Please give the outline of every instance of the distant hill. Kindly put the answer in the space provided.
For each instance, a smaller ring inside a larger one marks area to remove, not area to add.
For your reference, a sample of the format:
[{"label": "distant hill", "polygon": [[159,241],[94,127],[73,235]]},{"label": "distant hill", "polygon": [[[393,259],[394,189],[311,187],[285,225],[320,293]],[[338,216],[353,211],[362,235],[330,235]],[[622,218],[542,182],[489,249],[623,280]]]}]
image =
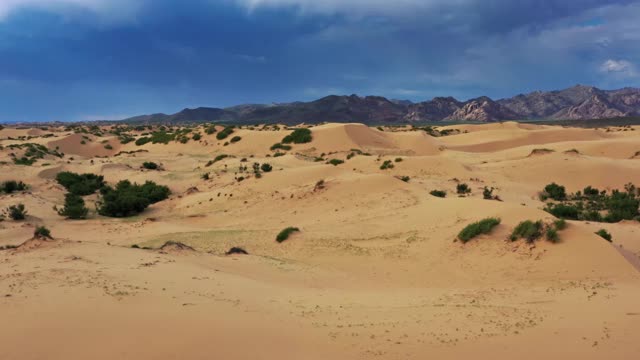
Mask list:
[{"label": "distant hill", "polygon": [[206,122],[263,123],[284,123],[288,124],[328,122],[356,122],[368,124],[452,121],[489,122],[508,120],[583,120],[640,116],[640,88],[625,88],[617,90],[602,90],[591,86],[577,85],[564,90],[543,92],[539,91],[504,99],[494,100],[485,96],[465,101],[460,101],[452,97],[437,97],[431,100],[415,103],[405,100],[388,99],[378,96],[369,96],[363,97],[355,95],[345,96],[332,95],[310,102],[297,102],[282,104],[248,104],[229,107],[224,109],[202,107],[194,109],[185,109],[173,115],[161,114],[143,115],[123,120],[134,123],[183,123]]}]

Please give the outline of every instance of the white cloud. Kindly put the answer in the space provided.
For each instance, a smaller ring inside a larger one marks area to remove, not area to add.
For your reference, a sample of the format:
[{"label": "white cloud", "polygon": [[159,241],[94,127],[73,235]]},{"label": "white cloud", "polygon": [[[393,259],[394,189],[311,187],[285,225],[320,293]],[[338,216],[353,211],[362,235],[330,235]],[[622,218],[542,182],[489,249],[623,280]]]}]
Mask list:
[{"label": "white cloud", "polygon": [[132,18],[146,0],[0,0],[0,21],[13,13],[20,10],[29,9],[45,10],[57,13],[66,13],[71,10],[83,10],[91,12],[109,19],[115,19]]},{"label": "white cloud", "polygon": [[296,8],[304,13],[314,13],[331,14],[335,13],[358,14],[377,14],[386,15],[401,12],[413,12],[432,8],[436,6],[445,5],[452,5],[463,4],[477,1],[475,0],[397,0],[393,1],[385,0],[234,0],[238,3],[251,11],[261,8],[288,7]]},{"label": "white cloud", "polygon": [[618,76],[629,77],[633,77],[637,75],[634,65],[630,62],[626,60],[616,60],[610,59],[600,64],[600,71],[604,73],[611,74]]}]

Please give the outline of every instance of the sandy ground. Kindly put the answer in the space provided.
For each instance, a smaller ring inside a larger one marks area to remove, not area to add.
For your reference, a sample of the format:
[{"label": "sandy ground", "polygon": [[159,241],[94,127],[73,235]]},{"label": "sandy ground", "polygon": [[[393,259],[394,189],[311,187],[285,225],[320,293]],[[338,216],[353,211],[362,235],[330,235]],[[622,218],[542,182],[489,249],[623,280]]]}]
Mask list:
[{"label": "sandy ground", "polygon": [[[621,188],[628,182],[640,184],[640,129],[582,129],[502,123],[498,124],[454,126],[461,134],[435,138],[420,131],[382,131],[359,124],[327,124],[312,128],[313,142],[296,145],[284,156],[272,157],[269,148],[291,131],[236,129],[242,140],[226,146],[212,134],[186,144],[120,144],[115,135],[81,135],[59,129],[2,129],[0,135],[1,181],[15,179],[31,185],[28,192],[0,195],[1,208],[22,202],[30,213],[25,221],[0,221],[0,246],[18,245],[31,238],[35,226],[45,224],[56,240],[27,248],[0,251],[0,359],[458,359],[462,358],[527,359],[630,359],[640,357],[640,223],[633,221],[605,224],[570,221],[558,244],[506,242],[508,234],[521,220],[552,220],[536,194],[552,180],[574,192],[588,185],[609,189]],[[96,194],[85,198],[91,211],[88,220],[65,220],[52,208],[63,205],[65,190],[53,180],[63,170],[103,174],[110,184],[123,179],[139,182],[150,180],[170,186],[173,196],[128,219],[111,219],[95,214]],[[6,145],[34,142],[65,153],[65,157],[46,156],[31,166],[12,165]],[[462,244],[455,237],[466,224],[492,215],[503,221],[492,233]],[[274,169],[259,179],[238,172],[238,166],[269,162]],[[288,225],[302,229],[284,243],[276,243],[275,236]],[[183,242],[196,250],[162,250],[158,248],[168,240]],[[473,191],[467,198],[454,195],[457,181],[467,182]],[[502,202],[482,199],[483,186],[495,187]],[[336,167],[312,159],[324,153],[324,158],[346,160]],[[163,171],[140,170],[143,161],[158,162]],[[593,233],[603,227],[614,236],[610,244]],[[223,255],[234,245],[246,249],[250,255]],[[223,153],[231,156],[206,168],[206,162]],[[446,199],[428,195],[434,188],[448,191]],[[383,160],[394,160],[394,169],[380,170]],[[370,154],[347,157],[354,149]],[[147,151],[115,156],[119,151]],[[130,248],[134,244],[153,250]],[[210,181],[200,178],[209,171]],[[409,175],[408,183],[397,179]]]}]

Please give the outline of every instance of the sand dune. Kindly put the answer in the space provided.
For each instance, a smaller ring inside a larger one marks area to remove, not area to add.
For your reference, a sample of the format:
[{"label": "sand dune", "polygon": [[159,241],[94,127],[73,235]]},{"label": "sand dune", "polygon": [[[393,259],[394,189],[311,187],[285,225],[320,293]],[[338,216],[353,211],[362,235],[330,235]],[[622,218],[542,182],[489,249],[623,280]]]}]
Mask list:
[{"label": "sand dune", "polygon": [[[0,224],[0,316],[6,326],[0,326],[0,359],[212,359],[403,359],[485,357],[501,359],[634,358],[640,351],[637,340],[640,287],[640,222],[633,220],[611,223],[569,221],[566,229],[559,231],[560,242],[508,240],[512,230],[523,220],[555,221],[537,195],[547,183],[557,182],[573,193],[589,185],[602,189],[621,189],[629,182],[640,186],[639,131],[581,129],[510,123],[448,126],[460,134],[438,137],[408,128],[387,128],[383,131],[358,124],[327,124],[310,127],[313,139],[278,156],[269,148],[293,130],[235,128],[233,135],[242,139],[233,143],[202,133],[202,139],[164,144],[120,144],[117,138],[51,130],[53,137],[8,141],[8,136],[39,136],[50,131],[7,128],[0,131],[0,145],[34,141],[67,154],[61,159],[51,155],[28,166],[14,165],[6,147],[1,152],[4,163],[0,181],[23,180],[30,189],[0,196],[2,208],[23,203],[28,211],[25,221],[1,220]],[[56,212],[63,204],[66,191],[54,178],[61,171],[101,174],[112,185],[121,180],[165,184],[173,195],[128,218],[109,218],[96,214],[97,193],[83,197],[90,211],[86,220],[66,220]],[[456,236],[468,224],[489,216],[502,219],[493,231],[463,244]],[[32,242],[35,226],[50,228],[54,241]],[[275,235],[289,226],[300,229],[280,244]],[[492,186],[500,201],[483,199],[483,188]],[[253,163],[272,165],[257,178],[253,171]],[[455,186],[465,182],[472,193],[458,196]],[[603,228],[613,235],[612,244],[594,233]],[[247,255],[225,256],[231,247],[242,247]],[[157,171],[141,168],[148,160],[161,166]],[[444,198],[429,195],[433,189],[447,192]],[[330,159],[345,161],[332,166]]]}]

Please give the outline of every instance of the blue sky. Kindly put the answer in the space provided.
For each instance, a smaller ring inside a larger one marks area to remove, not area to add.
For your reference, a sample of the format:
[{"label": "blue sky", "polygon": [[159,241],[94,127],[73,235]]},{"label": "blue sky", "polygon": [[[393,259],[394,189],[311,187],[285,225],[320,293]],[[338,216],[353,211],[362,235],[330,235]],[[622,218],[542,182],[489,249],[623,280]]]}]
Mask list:
[{"label": "blue sky", "polygon": [[499,98],[532,91],[565,88],[579,83],[611,88],[640,85],[640,1],[564,0],[229,0],[0,0],[0,121],[28,121],[112,119],[153,112],[174,113],[186,107],[207,106],[223,107],[243,103],[265,103],[315,99],[330,94],[376,95],[419,101],[446,94],[465,99],[483,95]]}]

